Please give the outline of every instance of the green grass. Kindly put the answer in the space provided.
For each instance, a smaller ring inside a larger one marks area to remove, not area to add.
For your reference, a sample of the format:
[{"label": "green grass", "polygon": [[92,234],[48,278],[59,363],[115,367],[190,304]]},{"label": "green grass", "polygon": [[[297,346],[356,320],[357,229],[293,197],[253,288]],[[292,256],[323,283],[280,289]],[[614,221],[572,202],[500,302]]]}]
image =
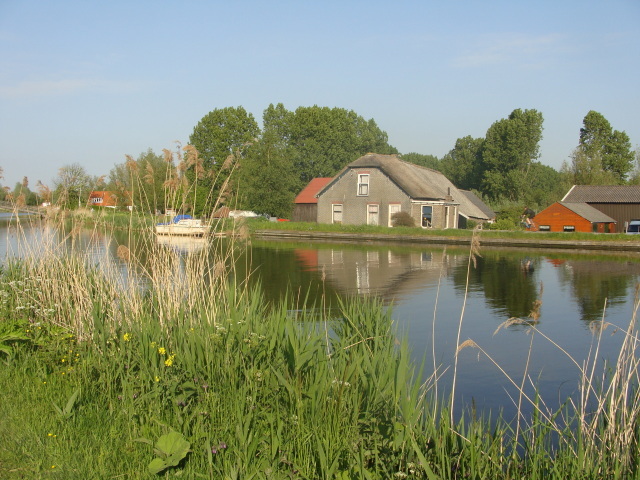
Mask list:
[{"label": "green grass", "polygon": [[[5,262],[0,277],[0,399],[3,409],[0,423],[0,478],[148,478],[152,477],[289,479],[486,478],[629,478],[637,473],[639,414],[637,335],[632,318],[620,356],[608,371],[597,373],[588,365],[580,367],[583,397],[569,400],[560,412],[546,412],[541,398],[522,396],[522,401],[539,405],[532,417],[519,417],[516,425],[473,414],[452,420],[447,399],[433,398],[433,380],[422,385],[423,371],[411,363],[407,340],[397,337],[389,310],[375,300],[352,299],[329,311],[322,305],[301,311],[291,299],[279,305],[267,305],[258,291],[237,283],[232,270],[234,250],[192,253],[184,261],[151,243],[144,271],[131,251],[121,255],[146,278],[145,289],[134,283],[123,285],[119,273],[86,265],[83,259],[56,248],[41,248],[19,261]],[[458,346],[473,348],[490,358],[490,354],[471,341]]]},{"label": "green grass", "polygon": [[[444,230],[430,229],[425,229],[417,227],[396,227],[392,228],[383,226],[359,225],[324,224],[301,222],[271,222],[259,219],[249,219],[248,224],[251,231],[262,230],[281,230],[286,231],[340,233],[378,235],[382,237],[387,235],[420,236],[428,237],[432,236],[455,237],[471,238],[474,232],[470,229],[448,229]],[[501,230],[499,231],[486,229],[482,231],[482,238],[533,239],[561,240],[569,242],[577,240],[607,242],[623,242],[636,243],[640,240],[634,236],[622,234],[614,234],[546,232],[531,232],[523,230]]]}]

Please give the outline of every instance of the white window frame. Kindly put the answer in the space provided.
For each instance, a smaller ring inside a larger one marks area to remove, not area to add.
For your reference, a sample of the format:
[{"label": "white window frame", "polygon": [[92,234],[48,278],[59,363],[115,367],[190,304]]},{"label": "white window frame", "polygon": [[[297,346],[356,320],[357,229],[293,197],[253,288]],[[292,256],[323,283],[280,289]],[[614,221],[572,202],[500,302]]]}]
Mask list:
[{"label": "white window frame", "polygon": [[[370,203],[368,204],[367,205],[367,225],[373,225],[377,226],[380,225],[380,208],[379,204],[375,203]],[[376,223],[374,223],[370,222],[371,216],[371,215],[375,213]]]},{"label": "white window frame", "polygon": [[358,173],[358,177],[357,196],[368,196],[369,194],[370,178],[370,174],[366,173]]},{"label": "white window frame", "polygon": [[[343,204],[339,204],[335,203],[337,204],[332,204],[332,216],[331,214],[332,223],[337,223],[342,224],[344,220],[343,218],[344,212]],[[336,221],[336,213],[339,213],[340,219],[339,221]],[[339,207],[339,211],[336,210],[336,207]]]},{"label": "white window frame", "polygon": [[[392,216],[396,213],[398,213],[402,211],[402,205],[399,203],[390,203],[388,206],[388,212],[389,216],[388,221],[388,226],[390,227],[394,226],[392,224]],[[397,207],[398,207],[398,211],[392,211]]]}]

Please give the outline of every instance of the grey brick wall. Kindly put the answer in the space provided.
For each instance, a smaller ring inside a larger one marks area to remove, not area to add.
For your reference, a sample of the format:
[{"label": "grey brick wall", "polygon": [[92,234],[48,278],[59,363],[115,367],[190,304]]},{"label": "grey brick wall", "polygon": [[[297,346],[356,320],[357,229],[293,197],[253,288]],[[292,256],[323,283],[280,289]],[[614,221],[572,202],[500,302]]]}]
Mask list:
[{"label": "grey brick wall", "polygon": [[[402,211],[411,211],[411,205],[410,198],[380,170],[372,168],[363,168],[361,169],[350,169],[318,198],[318,223],[332,223],[332,205],[336,203],[343,205],[343,224],[350,224],[354,225],[367,224],[368,204],[378,204],[379,225],[389,225],[389,203],[399,203]],[[366,174],[369,173],[369,191],[367,196],[358,196],[358,174]]]}]

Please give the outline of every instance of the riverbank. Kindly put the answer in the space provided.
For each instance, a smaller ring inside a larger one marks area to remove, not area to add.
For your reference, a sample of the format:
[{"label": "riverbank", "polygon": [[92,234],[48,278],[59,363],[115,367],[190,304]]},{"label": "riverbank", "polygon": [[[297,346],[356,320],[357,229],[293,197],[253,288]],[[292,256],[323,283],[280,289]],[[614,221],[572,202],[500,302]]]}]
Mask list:
[{"label": "riverbank", "polygon": [[[466,246],[470,245],[472,238],[470,234],[466,236],[451,236],[435,234],[431,235],[389,234],[358,232],[332,232],[268,229],[255,229],[252,234],[257,238],[266,240],[273,239],[348,242],[373,242],[380,243],[428,245],[455,245]],[[564,239],[552,238],[547,237],[545,233],[522,233],[529,238],[513,238],[507,237],[514,232],[505,232],[505,237],[498,236],[501,232],[491,230],[490,235],[484,235],[488,232],[480,232],[480,242],[483,247],[507,247],[545,249],[557,249],[579,251],[595,251],[640,252],[640,242],[634,237],[626,241],[618,240],[583,240],[568,236]]]}]

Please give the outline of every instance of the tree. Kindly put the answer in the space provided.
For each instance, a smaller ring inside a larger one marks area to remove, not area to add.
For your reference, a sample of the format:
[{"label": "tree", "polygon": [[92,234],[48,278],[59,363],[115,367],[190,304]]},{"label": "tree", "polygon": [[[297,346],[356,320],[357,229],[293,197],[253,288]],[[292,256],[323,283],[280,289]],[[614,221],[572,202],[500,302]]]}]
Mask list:
[{"label": "tree", "polygon": [[519,199],[523,203],[527,205],[534,206],[545,207],[561,199],[564,194],[567,190],[562,181],[562,174],[553,168],[536,161],[531,164],[527,182],[523,194]]},{"label": "tree", "polygon": [[443,174],[455,185],[459,188],[468,190],[480,188],[483,171],[483,160],[482,155],[484,139],[467,136],[457,140],[453,149],[443,158],[441,163]]},{"label": "tree", "polygon": [[108,190],[116,192],[116,196],[129,197],[135,206],[153,213],[166,210],[167,193],[165,184],[175,172],[175,168],[172,157],[156,155],[150,147],[146,152],[141,153],[135,161],[130,155],[126,155],[127,161],[117,165],[110,171],[109,178]]},{"label": "tree", "polygon": [[442,167],[441,162],[436,156],[432,155],[428,155],[411,152],[412,153],[402,154],[402,160],[408,162],[428,168],[435,170],[441,171]]},{"label": "tree", "polygon": [[[190,143],[195,149],[198,161],[189,165],[185,171],[186,178],[190,181],[195,192],[193,209],[196,214],[211,211],[218,200],[223,204],[232,202],[237,193],[232,175],[236,169],[237,162],[241,160],[249,147],[255,142],[260,132],[258,125],[253,116],[240,106],[213,110],[203,117],[194,129],[190,137]],[[198,173],[198,165],[202,166],[201,174]]]},{"label": "tree", "polygon": [[287,148],[279,145],[277,137],[268,131],[253,148],[249,151],[240,168],[240,198],[239,203],[242,208],[283,218],[289,218],[292,212],[293,204],[296,193],[297,180],[291,159],[287,152]]},{"label": "tree", "polygon": [[240,166],[241,187],[239,189],[241,196],[240,204],[243,208],[284,218],[290,217],[293,206],[293,201],[299,189],[299,175],[295,168],[296,149],[291,145],[291,126],[294,119],[294,114],[286,110],[281,103],[275,106],[271,104],[263,113],[263,132],[258,142],[248,150],[246,158]]},{"label": "tree", "polygon": [[562,166],[561,172],[564,179],[565,187],[569,187],[573,185],[610,185],[620,183],[614,173],[603,168],[603,160],[600,152],[587,153],[584,148],[578,147],[571,153],[571,165],[565,161]]},{"label": "tree", "polygon": [[371,152],[386,154],[397,153],[397,150],[389,145],[386,132],[380,130],[373,119],[366,120],[352,111],[344,109],[313,106],[314,107],[299,107],[295,112],[291,125],[290,144],[294,147],[296,154],[296,168],[300,175],[300,185],[304,187],[312,178],[333,176],[347,164],[365,154]]},{"label": "tree", "polygon": [[488,129],[485,139],[482,155],[485,171],[484,176],[483,191],[495,200],[501,197],[511,200],[517,200],[527,182],[531,163],[539,157],[539,143],[542,137],[543,115],[535,110],[527,110],[515,109],[508,118],[497,121]]},{"label": "tree", "polygon": [[74,163],[61,167],[58,172],[58,176],[54,180],[55,189],[54,193],[57,203],[62,207],[71,209],[86,205],[90,193],[95,182],[80,164]]},{"label": "tree", "polygon": [[592,110],[583,118],[583,126],[580,130],[579,146],[580,154],[585,156],[587,162],[594,164],[599,162],[603,170],[612,174],[615,182],[619,184],[625,183],[627,177],[633,166],[634,156],[628,135],[624,132],[613,130],[610,124],[602,114]]}]

